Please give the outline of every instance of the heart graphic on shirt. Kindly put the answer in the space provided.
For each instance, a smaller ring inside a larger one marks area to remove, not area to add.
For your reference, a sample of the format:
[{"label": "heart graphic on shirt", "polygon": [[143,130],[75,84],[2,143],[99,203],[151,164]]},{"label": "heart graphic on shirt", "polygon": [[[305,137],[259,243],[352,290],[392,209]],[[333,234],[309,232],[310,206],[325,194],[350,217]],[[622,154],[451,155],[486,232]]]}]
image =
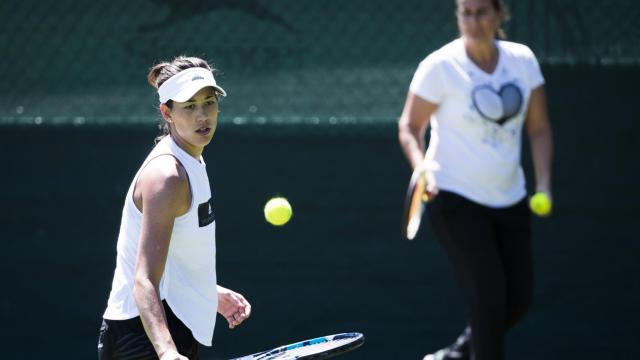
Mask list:
[{"label": "heart graphic on shirt", "polygon": [[482,117],[497,124],[502,125],[508,120],[520,112],[522,105],[523,98],[522,93],[519,87],[513,83],[506,83],[496,92],[490,85],[482,85],[477,87],[472,90],[472,99],[474,107]]}]

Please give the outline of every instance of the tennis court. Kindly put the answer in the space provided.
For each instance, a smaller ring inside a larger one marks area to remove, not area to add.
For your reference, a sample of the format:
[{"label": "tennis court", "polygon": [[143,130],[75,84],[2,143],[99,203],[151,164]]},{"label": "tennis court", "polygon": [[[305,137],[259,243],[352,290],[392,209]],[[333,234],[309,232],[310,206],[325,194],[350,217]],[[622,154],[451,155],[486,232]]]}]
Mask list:
[{"label": "tennis court", "polygon": [[[401,238],[400,226],[406,182],[411,172],[398,146],[396,124],[415,66],[426,54],[456,35],[452,2],[407,0],[399,3],[375,0],[321,1],[218,1],[192,12],[172,1],[49,2],[11,0],[0,3],[0,74],[0,151],[6,155],[2,176],[1,241],[0,269],[6,281],[0,301],[0,358],[95,358],[97,335],[112,276],[123,195],[157,133],[156,97],[144,78],[151,63],[183,52],[205,57],[223,71],[216,77],[230,95],[222,101],[219,130],[205,153],[217,208],[218,276],[221,284],[232,284],[252,302],[253,316],[237,330],[216,326],[213,349],[203,349],[203,359],[226,359],[321,335],[353,331],[365,333],[367,343],[340,359],[414,359],[451,341],[464,325],[461,303],[448,262],[428,229],[410,243]],[[640,34],[635,23],[640,13],[640,5],[631,1],[616,2],[510,1],[514,19],[505,27],[511,39],[527,43],[538,55],[545,78],[556,143],[554,170],[555,206],[553,218],[534,221],[535,294],[532,312],[507,336],[509,359],[640,358],[634,326],[640,319],[639,245],[637,232],[640,203],[637,139],[640,132],[637,85],[640,80]],[[269,197],[285,194],[293,206],[294,219],[279,229],[265,223],[261,208]]]}]

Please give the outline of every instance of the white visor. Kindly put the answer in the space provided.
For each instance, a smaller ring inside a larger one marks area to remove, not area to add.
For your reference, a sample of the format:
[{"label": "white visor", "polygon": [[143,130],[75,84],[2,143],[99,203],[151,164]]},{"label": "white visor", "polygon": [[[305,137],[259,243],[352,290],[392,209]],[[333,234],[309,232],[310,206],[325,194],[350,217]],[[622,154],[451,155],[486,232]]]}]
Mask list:
[{"label": "white visor", "polygon": [[174,75],[168,79],[159,87],[158,91],[160,103],[165,103],[170,100],[180,102],[184,102],[188,100],[200,90],[205,87],[210,86],[214,88],[224,96],[226,96],[225,90],[218,86],[211,71],[200,67],[194,67],[182,71]]}]

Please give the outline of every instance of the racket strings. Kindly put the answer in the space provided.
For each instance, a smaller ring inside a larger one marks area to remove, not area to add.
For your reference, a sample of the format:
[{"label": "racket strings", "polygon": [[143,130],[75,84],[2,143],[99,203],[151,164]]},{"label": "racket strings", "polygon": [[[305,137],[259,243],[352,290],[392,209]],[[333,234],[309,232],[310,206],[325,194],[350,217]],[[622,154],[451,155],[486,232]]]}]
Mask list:
[{"label": "racket strings", "polygon": [[330,350],[340,347],[345,344],[351,342],[351,340],[334,340],[327,342],[314,344],[294,349],[288,350],[287,353],[300,356],[305,355],[313,354]]},{"label": "racket strings", "polygon": [[233,359],[231,360],[282,360],[305,359],[326,359],[345,352],[355,349],[364,343],[364,336],[360,333],[341,333],[307,340],[280,347],[267,351]]},{"label": "racket strings", "polygon": [[264,357],[260,357],[260,359],[281,360],[298,359],[299,357],[317,354],[339,348],[354,341],[351,337],[345,339],[333,340],[320,343],[316,343],[290,349],[288,349],[281,353],[269,355],[268,354]]}]

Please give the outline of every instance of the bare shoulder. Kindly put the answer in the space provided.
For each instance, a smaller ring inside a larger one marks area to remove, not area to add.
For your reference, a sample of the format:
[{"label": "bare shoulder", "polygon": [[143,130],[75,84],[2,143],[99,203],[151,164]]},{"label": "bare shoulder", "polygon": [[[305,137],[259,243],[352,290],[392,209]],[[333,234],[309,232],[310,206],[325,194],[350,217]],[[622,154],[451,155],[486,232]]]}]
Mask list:
[{"label": "bare shoulder", "polygon": [[151,160],[140,174],[136,186],[136,193],[141,195],[142,203],[149,204],[161,204],[176,209],[177,213],[182,213],[189,206],[190,200],[190,190],[188,177],[186,171],[182,165],[175,157],[168,155],[161,155]]}]

